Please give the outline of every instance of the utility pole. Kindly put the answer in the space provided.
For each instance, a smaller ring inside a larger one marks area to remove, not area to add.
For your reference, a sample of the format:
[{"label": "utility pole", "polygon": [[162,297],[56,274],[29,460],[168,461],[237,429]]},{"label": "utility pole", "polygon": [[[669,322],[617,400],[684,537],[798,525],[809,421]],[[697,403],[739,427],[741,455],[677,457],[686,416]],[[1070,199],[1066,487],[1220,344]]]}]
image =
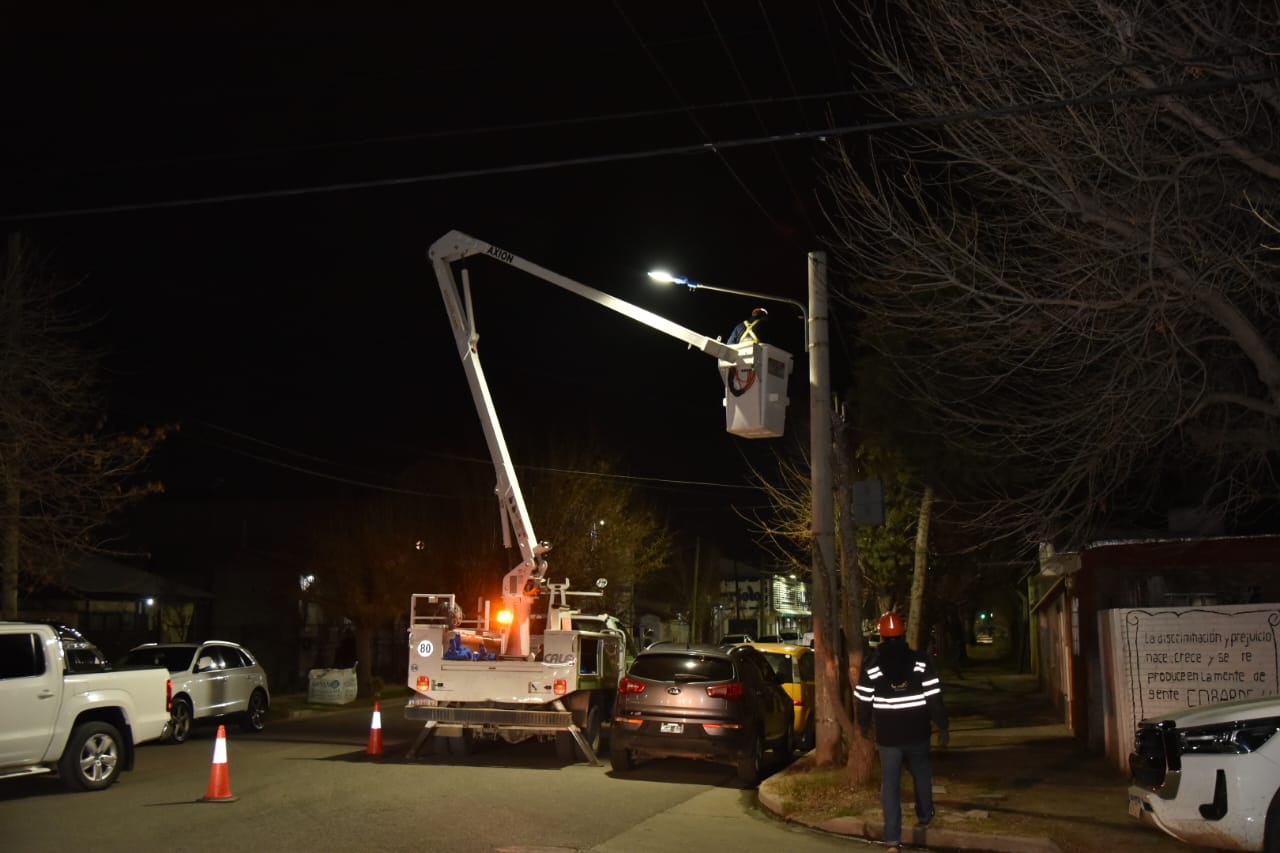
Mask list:
[{"label": "utility pole", "polygon": [[810,252],[808,258],[810,409],[811,435],[810,439],[812,535],[811,566],[813,629],[818,671],[815,686],[815,704],[819,714],[816,724],[817,758],[821,766],[825,756],[833,757],[841,735],[833,710],[840,703],[838,671],[838,625],[832,603],[837,600],[836,591],[828,587],[828,580],[835,578],[834,519],[832,484],[832,445],[826,252]]}]

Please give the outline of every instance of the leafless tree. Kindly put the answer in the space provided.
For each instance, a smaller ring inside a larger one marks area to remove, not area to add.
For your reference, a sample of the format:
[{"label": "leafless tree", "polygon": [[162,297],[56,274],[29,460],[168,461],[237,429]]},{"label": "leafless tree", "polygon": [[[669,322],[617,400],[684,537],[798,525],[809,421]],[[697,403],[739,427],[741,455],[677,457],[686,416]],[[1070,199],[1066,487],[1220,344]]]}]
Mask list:
[{"label": "leafless tree", "polygon": [[618,463],[590,450],[567,452],[562,449],[547,457],[552,465],[520,472],[527,503],[538,536],[552,543],[553,549],[548,555],[550,581],[570,580],[572,590],[593,591],[598,577],[609,581],[603,604],[632,629],[635,586],[671,562],[673,545],[671,533],[652,505],[644,499],[630,480],[618,475]]},{"label": "leafless tree", "polygon": [[898,391],[946,441],[992,462],[980,519],[1025,541],[1077,542],[1102,523],[1136,519],[1180,501],[1213,508],[1227,518],[1277,494],[1272,468],[1280,443],[1280,257],[1267,250],[1265,215],[1280,202],[1280,65],[1277,61],[1280,6],[1273,2],[1055,0],[879,3],[856,0],[848,23],[873,71],[870,95],[902,128],[846,150],[831,176],[839,261],[858,284],[839,296],[863,312],[865,340],[892,363]]},{"label": "leafless tree", "polygon": [[16,234],[11,236],[0,291],[0,493],[0,618],[16,618],[20,591],[56,580],[67,563],[85,552],[114,553],[104,529],[115,513],[158,486],[138,479],[143,466],[165,431],[147,429],[131,434],[109,434],[104,428],[105,407],[98,371],[98,355],[81,344],[90,325],[67,307],[71,287],[33,261]]},{"label": "leafless tree", "polygon": [[[321,607],[329,618],[348,620],[354,632],[356,668],[360,695],[379,692],[373,665],[374,641],[378,630],[389,628],[406,615],[412,593],[447,593],[461,590],[421,587],[439,579],[435,570],[440,546],[437,540],[448,534],[433,526],[428,512],[410,497],[396,496],[343,504],[324,517],[312,519],[299,537],[306,545],[308,571],[314,574],[303,598]],[[334,661],[339,665],[348,665],[348,661]]]},{"label": "leafless tree", "polygon": [[856,465],[849,423],[842,417],[833,418],[833,484],[836,521],[836,566],[813,565],[812,483],[802,451],[799,462],[779,458],[777,473],[770,477],[753,468],[752,477],[768,498],[768,515],[744,516],[757,532],[760,544],[810,580],[814,600],[825,608],[813,610],[815,633],[826,641],[815,648],[815,675],[820,703],[823,697],[838,697],[838,701],[817,707],[815,765],[830,768],[843,760],[850,785],[863,786],[869,782],[873,765],[873,746],[857,726],[851,686],[857,683],[862,664],[863,579],[864,569],[859,558],[859,536],[853,523],[852,486]]}]

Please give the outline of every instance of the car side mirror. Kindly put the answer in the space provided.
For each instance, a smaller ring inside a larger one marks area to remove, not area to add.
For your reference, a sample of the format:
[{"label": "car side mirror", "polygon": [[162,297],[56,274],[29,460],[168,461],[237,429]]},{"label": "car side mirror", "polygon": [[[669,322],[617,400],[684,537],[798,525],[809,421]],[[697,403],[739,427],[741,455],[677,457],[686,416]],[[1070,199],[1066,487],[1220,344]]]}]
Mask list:
[{"label": "car side mirror", "polygon": [[214,668],[214,662],[211,656],[202,656],[197,660],[196,669],[197,672],[203,672]]}]

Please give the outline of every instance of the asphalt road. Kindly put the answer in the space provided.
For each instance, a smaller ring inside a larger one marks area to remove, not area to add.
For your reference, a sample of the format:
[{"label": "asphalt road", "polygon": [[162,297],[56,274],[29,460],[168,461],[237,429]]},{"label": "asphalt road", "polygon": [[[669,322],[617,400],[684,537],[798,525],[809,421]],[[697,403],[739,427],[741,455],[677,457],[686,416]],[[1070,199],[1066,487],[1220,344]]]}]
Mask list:
[{"label": "asphalt road", "polygon": [[864,844],[781,823],[758,810],[754,791],[739,788],[729,767],[682,760],[652,761],[621,777],[613,774],[605,757],[602,766],[560,764],[551,743],[484,745],[474,754],[464,757],[427,755],[410,762],[404,756],[420,728],[395,710],[383,710],[384,757],[367,757],[370,709],[355,709],[309,718],[270,722],[265,732],[250,735],[228,725],[227,771],[234,802],[201,803],[209,785],[216,729],[199,729],[185,745],[144,745],[139,751],[136,769],[103,793],[69,793],[51,776],[0,781],[0,846],[11,851],[237,851],[251,853],[256,849],[324,851],[467,851],[643,853],[684,849],[728,849],[740,853],[791,851],[848,851]]}]

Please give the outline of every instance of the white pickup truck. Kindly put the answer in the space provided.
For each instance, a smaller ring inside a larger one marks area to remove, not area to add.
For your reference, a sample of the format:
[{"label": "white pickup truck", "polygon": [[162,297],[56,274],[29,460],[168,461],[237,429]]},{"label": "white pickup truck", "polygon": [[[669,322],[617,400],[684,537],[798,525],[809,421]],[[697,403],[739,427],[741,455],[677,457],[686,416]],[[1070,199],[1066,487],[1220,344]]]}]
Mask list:
[{"label": "white pickup truck", "polygon": [[161,738],[168,732],[170,687],[167,669],[78,672],[55,627],[44,623],[0,622],[0,778],[56,772],[63,783],[75,790],[101,790],[113,784],[123,770],[132,770],[136,744]]}]

